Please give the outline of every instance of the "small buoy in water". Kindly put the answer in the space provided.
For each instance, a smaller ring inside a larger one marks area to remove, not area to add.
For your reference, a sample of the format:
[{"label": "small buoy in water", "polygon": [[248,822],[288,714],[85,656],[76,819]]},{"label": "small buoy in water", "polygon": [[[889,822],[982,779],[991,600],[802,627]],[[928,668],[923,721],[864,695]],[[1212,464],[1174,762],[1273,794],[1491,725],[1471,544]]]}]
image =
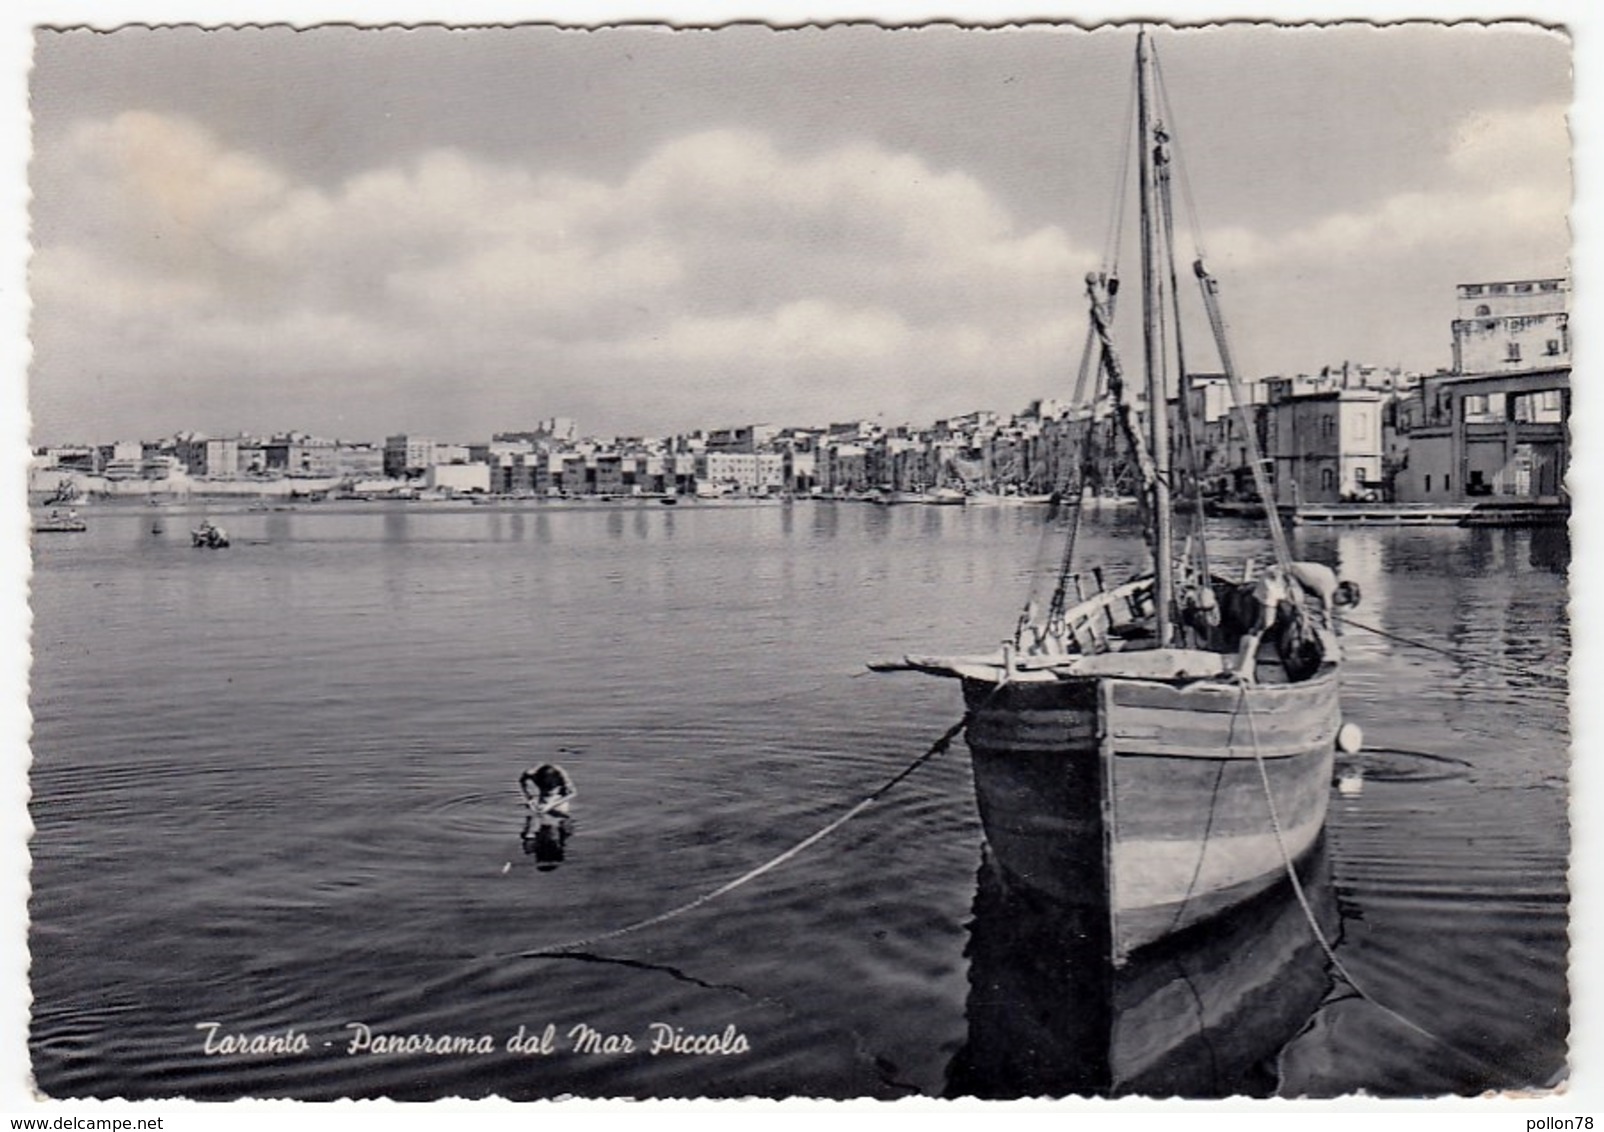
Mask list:
[{"label": "small buoy in water", "polygon": [[1359,726],[1350,722],[1345,722],[1340,727],[1336,737],[1336,743],[1338,748],[1346,754],[1356,754],[1362,749],[1363,739],[1363,732]]},{"label": "small buoy in water", "polygon": [[504,864],[504,865],[501,871],[502,875],[506,875],[510,871],[511,867],[511,862],[509,861]]}]

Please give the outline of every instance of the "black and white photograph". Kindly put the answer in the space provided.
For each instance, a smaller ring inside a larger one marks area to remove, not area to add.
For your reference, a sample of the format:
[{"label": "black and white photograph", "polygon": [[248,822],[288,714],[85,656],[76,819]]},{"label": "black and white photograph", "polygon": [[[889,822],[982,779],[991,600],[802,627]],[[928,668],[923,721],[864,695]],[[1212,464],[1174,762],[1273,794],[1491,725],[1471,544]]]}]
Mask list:
[{"label": "black and white photograph", "polygon": [[1576,1038],[1572,546],[1584,526],[1586,425],[1572,420],[1575,31],[1555,19],[1092,19],[589,20],[160,22],[131,8],[113,23],[37,18],[26,31],[26,283],[15,506],[25,587],[16,755],[18,1102],[48,1114],[85,1102],[702,1100],[1328,1102],[1524,1098],[1533,1117],[1561,1111],[1586,1076]]}]

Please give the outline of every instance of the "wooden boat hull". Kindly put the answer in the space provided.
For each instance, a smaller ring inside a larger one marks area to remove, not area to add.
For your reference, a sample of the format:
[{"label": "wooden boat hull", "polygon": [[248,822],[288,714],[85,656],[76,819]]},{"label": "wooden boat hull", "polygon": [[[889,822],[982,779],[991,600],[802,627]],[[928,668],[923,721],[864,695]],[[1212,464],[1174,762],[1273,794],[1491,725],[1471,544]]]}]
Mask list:
[{"label": "wooden boat hull", "polygon": [[987,839],[1007,880],[1061,904],[1084,907],[1107,916],[1111,960],[1120,965],[1137,949],[1227,911],[1270,887],[1315,843],[1324,827],[1340,713],[1336,671],[1330,666],[1305,682],[1244,687],[1212,680],[1178,681],[1097,676],[1002,684],[967,677],[963,683],[972,718],[968,730],[978,804]]},{"label": "wooden boat hull", "polygon": [[1336,938],[1339,922],[1324,839],[1319,839],[1300,863],[1301,902],[1286,877],[1238,907],[1234,915],[1205,922],[1145,948],[1119,969],[1106,965],[1096,923],[1086,910],[1058,906],[1006,883],[989,851],[981,863],[966,955],[970,960],[966,1041],[948,1067],[947,1095],[992,1098],[1081,1095],[1209,1098],[1270,1095],[1276,1090],[1275,1058],[1308,1021],[1331,986],[1326,956],[1309,921],[1312,916],[1328,940]]}]

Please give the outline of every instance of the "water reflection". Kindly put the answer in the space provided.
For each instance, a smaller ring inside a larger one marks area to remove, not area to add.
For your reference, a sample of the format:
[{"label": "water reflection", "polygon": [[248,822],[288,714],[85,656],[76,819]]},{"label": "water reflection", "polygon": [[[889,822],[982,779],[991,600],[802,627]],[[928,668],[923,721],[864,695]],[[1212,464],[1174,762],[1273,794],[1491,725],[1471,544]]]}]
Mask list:
[{"label": "water reflection", "polygon": [[[1289,881],[1284,882],[1227,915],[1139,950],[1120,969],[1109,966],[1106,918],[1055,905],[1006,884],[988,852],[980,865],[967,953],[970,963],[966,1042],[948,1066],[947,1095],[988,1098],[1087,1095],[1210,1098],[1237,1095],[1273,1096],[1277,1086],[1276,1056],[1312,1016],[1331,984],[1323,950]],[[1322,838],[1298,870],[1311,910],[1328,940],[1334,940],[1339,922],[1332,890],[1328,852]]]},{"label": "water reflection", "polygon": [[270,514],[265,518],[264,529],[264,537],[270,543],[288,541],[291,535],[292,519],[288,514],[275,512]]},{"label": "water reflection", "polygon": [[1531,567],[1551,573],[1564,575],[1568,572],[1571,556],[1569,528],[1563,526],[1535,528],[1527,532],[1528,551],[1527,560]]},{"label": "water reflection", "polygon": [[383,515],[383,541],[387,543],[403,543],[407,541],[409,531],[408,512],[404,505],[387,507]]},{"label": "water reflection", "polygon": [[565,860],[567,842],[572,831],[572,818],[565,816],[548,814],[542,815],[531,814],[526,817],[520,837],[523,851],[526,855],[533,856],[539,871],[553,871]]}]

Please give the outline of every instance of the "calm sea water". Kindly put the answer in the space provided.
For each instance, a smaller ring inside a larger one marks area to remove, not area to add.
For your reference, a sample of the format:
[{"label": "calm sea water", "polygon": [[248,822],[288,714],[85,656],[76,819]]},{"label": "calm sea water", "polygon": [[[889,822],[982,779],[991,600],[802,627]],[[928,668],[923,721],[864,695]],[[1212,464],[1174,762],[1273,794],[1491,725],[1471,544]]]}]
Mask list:
[{"label": "calm sea water", "polygon": [[[939,1095],[982,1007],[971,970],[983,844],[961,742],[830,836],[760,878],[687,914],[557,959],[530,953],[639,921],[695,898],[782,852],[882,785],[960,716],[957,687],[912,676],[862,676],[862,662],[905,652],[982,651],[1010,631],[1037,563],[1054,555],[1035,510],[798,505],[442,508],[423,504],[215,514],[235,539],[227,552],[192,550],[182,509],[88,508],[89,532],[34,538],[32,1069],[53,1097]],[[1558,677],[1569,656],[1564,532],[1453,529],[1299,532],[1299,553],[1336,564],[1365,588],[1359,620],[1453,650],[1461,660],[1350,632],[1346,716],[1366,730],[1362,792],[1333,794],[1328,842],[1338,958],[1370,998],[1339,982],[1288,1034],[1269,1086],[1289,1095],[1428,1094],[1550,1082],[1565,1072],[1568,710]],[[529,828],[515,781],[522,768],[549,759],[568,768],[582,794],[566,827]],[[1120,564],[1142,552],[1128,519],[1113,514],[1081,533],[1081,560]],[[373,1035],[487,1038],[492,1052],[350,1052],[365,1026]],[[691,1038],[741,1053],[649,1051],[652,1035]],[[256,1035],[284,1041],[282,1054],[217,1052]],[[1260,550],[1245,528],[1219,528],[1225,553]]]}]

